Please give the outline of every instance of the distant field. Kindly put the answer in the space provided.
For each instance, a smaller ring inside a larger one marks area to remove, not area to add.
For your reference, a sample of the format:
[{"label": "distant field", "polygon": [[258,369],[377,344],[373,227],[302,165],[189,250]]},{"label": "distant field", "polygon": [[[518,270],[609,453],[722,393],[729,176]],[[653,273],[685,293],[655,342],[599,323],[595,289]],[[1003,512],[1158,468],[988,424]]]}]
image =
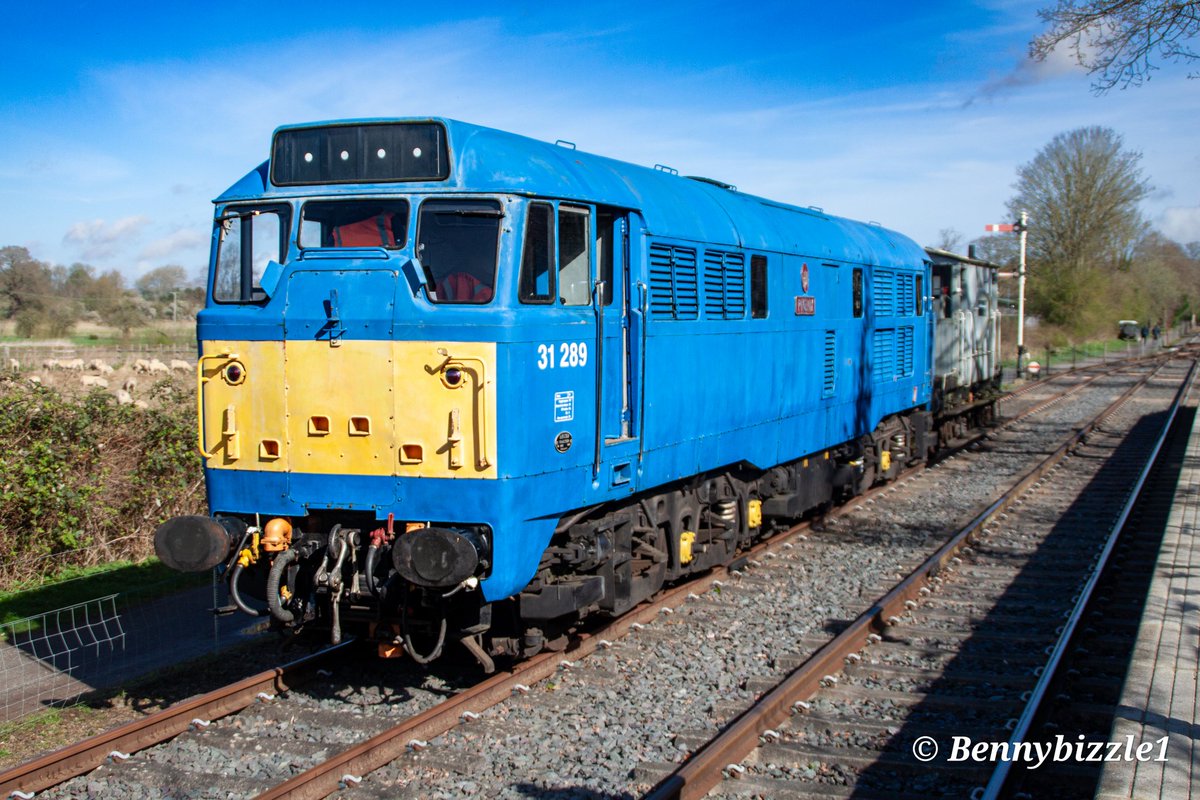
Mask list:
[{"label": "distant field", "polygon": [[120,329],[91,322],[76,322],[69,336],[51,340],[27,339],[15,336],[15,322],[10,320],[0,321],[0,344],[40,347],[101,346],[155,346],[194,347],[196,339],[195,321],[190,319],[173,322],[168,320],[132,330],[128,340],[123,339]]}]

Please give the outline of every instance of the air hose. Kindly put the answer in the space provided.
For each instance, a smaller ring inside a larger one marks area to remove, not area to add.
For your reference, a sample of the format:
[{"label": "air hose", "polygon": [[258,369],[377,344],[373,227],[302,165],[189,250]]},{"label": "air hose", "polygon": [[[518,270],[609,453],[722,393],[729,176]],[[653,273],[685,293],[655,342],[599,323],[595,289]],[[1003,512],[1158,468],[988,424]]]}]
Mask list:
[{"label": "air hose", "polygon": [[244,602],[240,596],[238,588],[238,582],[244,566],[240,563],[235,563],[229,577],[229,594],[231,599],[237,608],[244,613],[253,616],[264,616],[269,613],[267,609],[256,609],[251,607]]},{"label": "air hose", "polygon": [[297,550],[288,549],[281,553],[273,562],[268,575],[266,590],[268,607],[272,617],[284,624],[291,624],[295,618],[294,613],[282,605],[280,594],[280,588],[284,571],[298,556]]},{"label": "air hose", "polygon": [[366,553],[364,565],[364,573],[366,586],[371,595],[376,597],[380,597],[380,587],[377,585],[374,573],[377,563],[378,552],[379,548],[372,543],[368,548]]},{"label": "air hose", "polygon": [[422,665],[430,663],[440,656],[444,644],[447,631],[447,621],[445,615],[441,617],[439,630],[435,647],[428,655],[423,655],[417,652],[413,644],[408,629],[408,611],[407,596],[401,603],[401,620],[403,643],[408,654],[413,661]]}]

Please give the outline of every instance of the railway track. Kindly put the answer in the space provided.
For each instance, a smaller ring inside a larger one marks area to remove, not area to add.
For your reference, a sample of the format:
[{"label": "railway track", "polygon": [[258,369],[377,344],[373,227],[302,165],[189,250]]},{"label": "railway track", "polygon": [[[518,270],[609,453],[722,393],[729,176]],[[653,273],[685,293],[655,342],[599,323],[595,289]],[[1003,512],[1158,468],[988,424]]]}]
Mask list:
[{"label": "railway track", "polygon": [[660,782],[648,798],[719,796],[806,797],[996,797],[1003,789],[1006,766],[953,758],[953,736],[980,742],[1023,741],[1062,649],[1094,579],[1097,560],[1112,547],[1110,534],[1123,523],[1128,494],[1165,431],[1143,421],[1158,408],[1166,408],[1181,383],[1181,366],[1163,366],[1160,378],[1137,384],[1078,434],[1079,445],[1063,446],[829,642],[715,737],[697,747],[690,760]]},{"label": "railway track", "polygon": [[[481,715],[498,716],[502,731],[508,716],[517,718],[581,677],[612,702],[631,688],[625,678],[631,670],[653,671],[654,667],[636,662],[637,652],[676,648],[679,631],[696,612],[730,614],[727,623],[709,624],[697,654],[705,658],[704,648],[734,642],[755,627],[739,616],[738,595],[769,592],[785,604],[798,592],[826,611],[843,614],[895,570],[912,565],[932,534],[913,535],[910,554],[894,556],[891,543],[877,541],[875,569],[843,576],[860,581],[857,590],[847,583],[848,605],[838,609],[836,600],[820,600],[830,581],[820,575],[812,544],[843,533],[808,531],[802,526],[747,555],[732,573],[721,569],[672,591],[607,628],[580,638],[568,652],[541,656],[444,699],[433,694],[415,702],[398,702],[382,719],[363,713],[335,723],[325,709],[293,708],[286,702],[301,670],[273,671],[258,678],[259,687],[248,695],[253,702],[261,690],[279,699],[253,703],[251,717],[234,716],[209,726],[191,724],[191,719],[214,720],[230,711],[208,710],[198,699],[192,711],[173,706],[175,722],[146,721],[147,730],[123,739],[104,738],[79,744],[69,760],[54,754],[0,776],[0,790],[28,792],[51,786],[108,758],[112,750],[128,753],[175,735],[181,754],[159,757],[149,754],[103,766],[93,774],[62,787],[62,796],[142,796],[169,788],[178,796],[227,796],[231,793],[267,797],[322,797],[339,790],[348,796],[425,796],[426,783],[469,775],[471,762],[450,752],[455,741],[472,751],[496,740],[486,723],[472,723]],[[1044,382],[1031,392],[1025,416],[1037,416],[1060,400],[1104,380],[1101,374]],[[748,702],[758,682],[799,655],[760,658],[769,669],[746,668],[749,680],[717,688]],[[262,768],[248,767],[217,753],[225,745],[266,752]],[[792,561],[802,552],[809,565],[780,585],[762,565]],[[857,507],[905,492],[918,496],[930,482],[920,478],[873,493]],[[626,779],[632,763],[652,761],[661,742],[622,754]],[[798,627],[787,636],[793,643],[820,640],[822,631]],[[595,716],[596,706],[583,702],[573,704],[581,726]],[[398,759],[380,780],[357,787],[363,775]],[[515,695],[514,712],[491,715],[486,710]],[[665,745],[674,752],[689,738],[674,731]],[[823,546],[829,570],[846,556]],[[1047,387],[1073,382],[1074,386],[1045,397]],[[288,737],[297,732],[310,746],[296,747]],[[177,763],[200,758],[204,769]],[[229,784],[225,771],[246,773]],[[501,775],[513,764],[494,761]],[[404,694],[421,694],[402,681]],[[663,609],[683,609],[676,620]],[[958,472],[954,465],[944,465],[938,472]],[[573,665],[593,653],[581,670]],[[424,744],[449,732],[434,747]],[[628,727],[631,733],[639,727],[636,717]],[[602,677],[586,676],[593,667]],[[646,769],[633,770],[644,778]],[[663,670],[669,684],[671,670]]]},{"label": "railway track", "polygon": [[[1168,439],[1109,558],[1049,688],[1031,726],[1031,741],[1048,742],[1060,735],[1070,741],[1103,742],[1118,732],[1122,691],[1138,639],[1141,617],[1172,509],[1200,399],[1193,391],[1180,407],[1172,436]],[[1092,798],[1109,790],[1101,781],[1104,762],[1054,763],[1036,769],[1018,769],[1009,779],[1004,794],[1018,798],[1023,793],[1036,797],[1051,794],[1058,798]]]}]

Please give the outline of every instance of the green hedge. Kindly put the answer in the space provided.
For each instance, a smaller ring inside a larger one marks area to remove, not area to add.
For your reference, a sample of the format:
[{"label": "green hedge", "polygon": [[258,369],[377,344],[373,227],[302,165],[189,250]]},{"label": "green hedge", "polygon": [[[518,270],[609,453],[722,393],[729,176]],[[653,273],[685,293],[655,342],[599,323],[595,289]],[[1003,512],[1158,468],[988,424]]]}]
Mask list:
[{"label": "green hedge", "polygon": [[195,409],[186,393],[165,381],[152,387],[150,408],[119,405],[110,393],[97,389],[80,398],[67,397],[53,389],[6,376],[0,380],[0,590],[37,582],[74,569],[121,560],[138,561],[152,553],[152,531],[161,520],[176,514],[202,512],[203,502],[201,461],[195,450]]}]

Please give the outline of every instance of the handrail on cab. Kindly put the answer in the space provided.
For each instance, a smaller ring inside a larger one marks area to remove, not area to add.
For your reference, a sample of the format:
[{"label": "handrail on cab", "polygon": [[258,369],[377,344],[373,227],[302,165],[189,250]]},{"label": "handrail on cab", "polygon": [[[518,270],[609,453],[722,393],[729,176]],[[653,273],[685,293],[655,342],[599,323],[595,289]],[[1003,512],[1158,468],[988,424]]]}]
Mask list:
[{"label": "handrail on cab", "polygon": [[441,363],[433,367],[425,366],[426,371],[432,375],[444,374],[448,368],[454,367],[475,373],[475,384],[472,401],[473,409],[475,413],[476,454],[476,468],[483,470],[491,466],[487,448],[487,400],[486,387],[488,383],[486,375],[487,366],[484,360],[472,356],[460,357],[450,355],[446,349],[439,347],[436,354],[445,357]]},{"label": "handrail on cab", "polygon": [[215,457],[205,449],[205,422],[203,412],[203,385],[212,379],[204,375],[204,361],[221,359],[228,360],[236,360],[239,356],[235,353],[203,354],[198,359],[196,369],[197,380],[196,399],[198,426],[197,431],[198,436],[197,443],[198,452],[207,460]]}]

